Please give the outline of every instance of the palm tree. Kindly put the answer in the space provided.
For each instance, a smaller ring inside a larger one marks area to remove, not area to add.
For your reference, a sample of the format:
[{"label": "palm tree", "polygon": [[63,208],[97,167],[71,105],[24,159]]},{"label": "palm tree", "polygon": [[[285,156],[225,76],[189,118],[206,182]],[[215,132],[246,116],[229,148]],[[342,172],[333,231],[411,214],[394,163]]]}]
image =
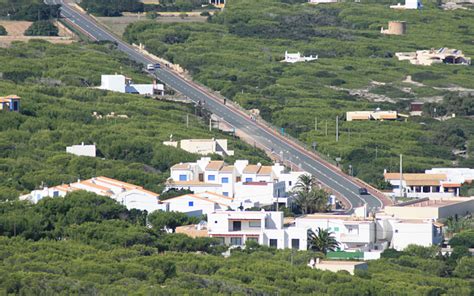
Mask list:
[{"label": "palm tree", "polygon": [[307,192],[303,190],[296,192],[295,203],[300,209],[303,214],[309,214],[317,212],[326,212],[328,209],[328,193],[321,189],[313,189]]},{"label": "palm tree", "polygon": [[308,230],[308,249],[321,252],[325,254],[329,251],[335,251],[339,244],[335,238],[334,239],[333,233],[328,230],[323,229],[318,227],[316,234],[313,230]]},{"label": "palm tree", "polygon": [[308,174],[303,174],[298,177],[298,180],[294,187],[294,190],[297,191],[310,192],[315,185],[316,181],[316,180],[312,175]]}]

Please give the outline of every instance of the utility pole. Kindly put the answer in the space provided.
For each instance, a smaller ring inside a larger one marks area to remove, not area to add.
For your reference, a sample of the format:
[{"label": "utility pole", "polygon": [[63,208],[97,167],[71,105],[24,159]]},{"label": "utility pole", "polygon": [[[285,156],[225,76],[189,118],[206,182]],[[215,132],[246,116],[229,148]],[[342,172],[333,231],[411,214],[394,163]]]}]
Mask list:
[{"label": "utility pole", "polygon": [[326,119],[325,124],[325,136],[328,136],[328,123]]},{"label": "utility pole", "polygon": [[336,117],[336,142],[338,142],[339,138],[339,120],[337,115]]},{"label": "utility pole", "polygon": [[400,155],[400,187],[399,185],[400,191],[400,197],[404,196],[403,195],[403,188],[402,184],[403,174],[403,157],[401,153]]},{"label": "utility pole", "polygon": [[317,117],[315,117],[315,131],[319,130],[318,129],[318,124]]},{"label": "utility pole", "polygon": [[212,120],[213,119],[209,118],[209,131],[212,131]]}]

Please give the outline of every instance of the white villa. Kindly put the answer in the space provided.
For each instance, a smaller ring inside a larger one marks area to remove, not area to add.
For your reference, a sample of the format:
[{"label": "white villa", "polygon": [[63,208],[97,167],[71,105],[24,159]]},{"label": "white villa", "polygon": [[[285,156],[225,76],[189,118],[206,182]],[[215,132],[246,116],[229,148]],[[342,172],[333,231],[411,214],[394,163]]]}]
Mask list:
[{"label": "white villa", "polygon": [[185,213],[189,216],[193,216],[208,215],[214,212],[219,211],[225,211],[229,209],[237,209],[239,206],[239,204],[235,204],[233,198],[210,192],[203,192],[195,194],[187,194],[168,199],[160,202],[166,207],[162,210],[168,211],[172,211]]},{"label": "white villa", "polygon": [[92,157],[96,157],[96,148],[95,144],[91,145],[84,145],[84,142],[82,142],[81,145],[77,145],[67,146],[66,148],[66,152],[72,154],[79,156],[85,156]]},{"label": "white villa", "polygon": [[316,60],[318,59],[318,55],[315,56],[311,55],[307,57],[301,55],[300,52],[296,53],[288,53],[288,51],[286,51],[284,60],[280,61],[283,62],[289,63],[306,62]]},{"label": "white villa", "polygon": [[217,211],[208,215],[207,228],[209,237],[219,238],[223,244],[240,246],[245,245],[246,240],[253,240],[262,245],[274,247],[281,249],[286,248],[292,248],[300,250],[307,250],[308,246],[307,235],[309,230],[317,231],[318,228],[331,231],[339,244],[339,250],[349,252],[363,252],[366,259],[378,259],[382,251],[388,248],[393,248],[397,250],[402,250],[410,244],[415,244],[423,246],[439,245],[443,240],[442,229],[443,225],[430,218],[423,217],[412,218],[408,210],[408,218],[404,218],[383,212],[378,213],[374,216],[364,216],[329,214],[314,214],[297,217],[291,225],[283,226],[283,212],[247,211]]},{"label": "white villa", "polygon": [[[434,197],[454,197],[459,196],[461,186],[465,183],[471,183],[474,179],[474,169],[464,168],[435,168],[430,170],[426,170],[425,173],[403,173],[401,177],[399,173],[390,173],[384,172],[384,179],[392,185],[392,192],[388,193],[392,196],[400,196],[400,192],[401,192],[403,196],[415,198]],[[402,185],[402,190],[400,191],[400,187]]]},{"label": "white villa", "polygon": [[46,197],[64,197],[70,192],[81,190],[95,193],[103,196],[107,196],[126,206],[129,209],[134,209],[145,210],[149,212],[163,209],[163,205],[159,203],[159,194],[146,190],[142,187],[102,176],[81,181],[79,179],[77,182],[69,184],[65,184],[49,188],[45,187],[39,190],[35,190],[28,194],[19,197],[20,200],[26,200],[35,203]]},{"label": "white villa", "polygon": [[203,157],[195,163],[180,163],[171,167],[171,175],[166,184],[166,189],[189,189],[195,193],[212,192],[225,196],[232,197],[236,203],[240,204],[245,208],[255,206],[261,206],[274,204],[275,202],[287,204],[288,200],[287,192],[291,191],[297,182],[300,175],[308,173],[301,171],[287,171],[284,166],[278,163],[272,166],[265,166],[260,164],[250,165],[248,160],[237,160],[233,165],[229,165],[221,161],[213,161],[208,157]]},{"label": "white villa", "polygon": [[405,0],[405,4],[403,6],[401,3],[397,3],[397,5],[391,5],[390,8],[395,9],[421,9],[423,5],[422,6],[421,0]]},{"label": "white villa", "polygon": [[244,245],[247,240],[259,242],[259,244],[278,248],[278,249],[291,248],[299,250],[307,250],[307,230],[303,228],[287,227],[283,227],[283,212],[247,211],[222,211],[213,213],[209,215],[207,224],[209,237],[218,238],[223,244],[239,246]]},{"label": "white villa", "polygon": [[157,84],[155,80],[153,84],[134,84],[131,79],[123,75],[116,75],[101,75],[101,86],[98,88],[100,89],[118,92],[123,93],[137,94],[146,95],[153,95],[155,94],[164,95],[164,84]]}]

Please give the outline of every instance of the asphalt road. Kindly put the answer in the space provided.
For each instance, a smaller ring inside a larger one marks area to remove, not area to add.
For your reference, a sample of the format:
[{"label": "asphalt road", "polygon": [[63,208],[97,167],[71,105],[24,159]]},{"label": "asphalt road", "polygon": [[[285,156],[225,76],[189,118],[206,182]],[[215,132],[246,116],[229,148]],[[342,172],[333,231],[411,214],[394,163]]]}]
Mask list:
[{"label": "asphalt road", "polygon": [[[315,176],[320,181],[337,193],[345,197],[353,207],[359,206],[366,203],[369,209],[379,208],[384,205],[378,198],[372,195],[359,195],[358,190],[360,186],[353,182],[350,177],[319,160],[310,153],[304,151],[302,147],[288,139],[282,137],[261,125],[257,124],[246,115],[227,105],[221,100],[203,90],[167,69],[156,69],[155,74],[157,78],[196,102],[200,101],[205,103],[205,108],[224,120],[235,128],[251,136],[256,142],[277,153],[285,159],[289,160]],[[132,59],[140,63],[147,64],[157,62],[138,52],[132,47],[115,36],[100,26],[90,17],[64,4],[62,0],[45,0],[50,4],[63,4],[61,14],[92,39],[112,41],[118,43],[118,49],[126,53]]]}]

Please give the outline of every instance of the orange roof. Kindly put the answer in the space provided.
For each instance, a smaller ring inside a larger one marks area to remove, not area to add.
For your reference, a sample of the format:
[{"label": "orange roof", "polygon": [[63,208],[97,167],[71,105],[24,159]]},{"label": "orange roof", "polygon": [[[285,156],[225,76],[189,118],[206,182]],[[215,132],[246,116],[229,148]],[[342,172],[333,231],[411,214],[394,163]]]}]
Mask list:
[{"label": "orange roof", "polygon": [[172,169],[189,170],[191,167],[189,163],[178,163],[180,164],[176,164],[171,167],[171,169]]},{"label": "orange roof", "polygon": [[225,173],[230,173],[234,171],[234,166],[223,166],[220,170],[220,172]]},{"label": "orange roof", "polygon": [[233,198],[219,194],[213,192],[205,191],[204,194],[206,194],[213,195],[217,197],[226,199],[231,200],[233,200]]},{"label": "orange roof", "polygon": [[160,195],[156,193],[145,189],[143,187],[124,182],[106,177],[105,176],[101,176],[96,178],[98,180],[105,183],[109,183],[109,184],[122,187],[128,190],[137,190],[150,195],[158,196]]},{"label": "orange roof", "polygon": [[[441,181],[446,179],[447,178],[445,174],[435,174],[413,173],[404,173],[402,176],[403,180],[408,181]],[[383,177],[387,180],[399,180],[400,178],[400,173],[385,173]]]},{"label": "orange roof", "polygon": [[191,197],[205,201],[212,203],[216,203],[223,206],[228,206],[228,204],[222,203],[218,201],[214,200],[204,197],[200,196],[196,194],[186,194],[184,195],[183,195],[175,197],[165,200],[161,201],[164,203],[167,203],[172,200],[180,199],[184,197]]},{"label": "orange roof", "polygon": [[456,188],[461,187],[461,184],[459,183],[444,183],[441,185],[445,188]]},{"label": "orange roof", "polygon": [[272,167],[270,166],[262,166],[258,172],[258,175],[271,175],[272,171]]},{"label": "orange roof", "polygon": [[370,118],[370,116],[368,115],[353,115],[351,116],[352,120],[369,120]]},{"label": "orange roof", "polygon": [[380,113],[379,118],[384,119],[396,119],[398,118],[396,113],[390,114],[392,113],[383,113],[385,114],[381,114]]},{"label": "orange roof", "polygon": [[206,166],[206,170],[214,171],[218,171],[219,170],[223,167],[224,163],[224,161],[210,161],[208,165]]},{"label": "orange roof", "polygon": [[253,174],[254,173],[258,173],[258,172],[260,168],[260,166],[256,165],[248,165],[244,168],[243,173]]},{"label": "orange roof", "polygon": [[440,181],[438,180],[407,180],[406,183],[407,186],[440,186]]}]

